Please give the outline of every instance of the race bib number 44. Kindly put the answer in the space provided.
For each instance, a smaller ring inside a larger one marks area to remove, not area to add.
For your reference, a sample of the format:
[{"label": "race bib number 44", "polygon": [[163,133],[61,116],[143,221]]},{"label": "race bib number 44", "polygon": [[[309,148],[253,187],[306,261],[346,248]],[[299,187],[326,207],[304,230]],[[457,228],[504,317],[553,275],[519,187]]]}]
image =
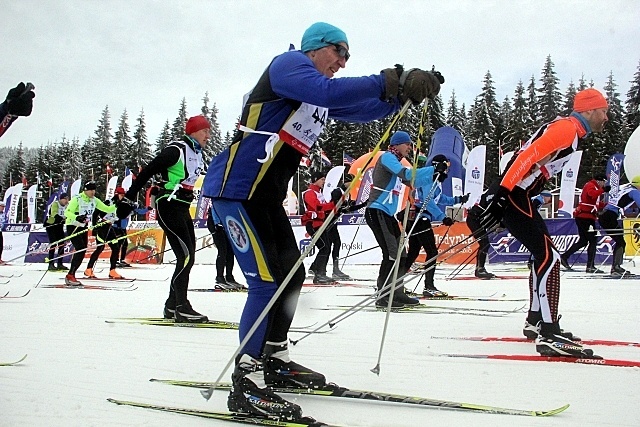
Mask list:
[{"label": "race bib number 44", "polygon": [[279,133],[280,139],[291,146],[304,155],[308,154],[310,148],[314,145],[325,126],[328,114],[328,109],[305,103],[303,103],[293,115],[285,124]]}]

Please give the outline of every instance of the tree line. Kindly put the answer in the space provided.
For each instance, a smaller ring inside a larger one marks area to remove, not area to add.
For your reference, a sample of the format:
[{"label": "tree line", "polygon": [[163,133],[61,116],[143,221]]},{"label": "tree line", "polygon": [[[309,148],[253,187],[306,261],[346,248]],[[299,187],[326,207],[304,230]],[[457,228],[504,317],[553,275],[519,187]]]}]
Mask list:
[{"label": "tree line", "polygon": [[[551,56],[547,56],[538,79],[533,75],[525,81],[519,80],[511,96],[498,101],[491,71],[487,71],[482,80],[482,89],[469,106],[459,101],[454,90],[445,107],[441,96],[429,101],[424,142],[427,153],[432,134],[441,126],[451,126],[461,133],[469,149],[479,145],[487,145],[487,184],[497,177],[499,150],[505,152],[517,150],[539,126],[561,115],[569,115],[576,92],[589,87],[596,87],[605,93],[609,103],[609,120],[602,134],[592,135],[579,147],[583,152],[578,183],[586,182],[593,174],[603,172],[608,158],[611,154],[622,151],[629,136],[640,124],[640,62],[630,81],[631,85],[623,103],[617,90],[618,86],[611,71],[603,87],[597,87],[593,80],[587,80],[582,74],[576,82],[572,80],[562,92]],[[171,141],[182,137],[187,117],[187,104],[183,97],[172,124],[167,119],[154,142],[149,139],[143,109],[138,115],[131,130],[127,109],[121,113],[116,126],[112,125],[111,113],[107,104],[102,112],[93,136],[83,141],[61,137],[60,141],[50,142],[37,148],[11,147],[0,147],[0,174],[4,188],[23,179],[31,185],[39,181],[41,190],[46,194],[48,180],[56,187],[63,181],[77,179],[97,181],[98,194],[105,194],[108,170],[122,177],[126,167],[135,173],[148,162]],[[356,158],[370,151],[376,144],[391,121],[391,117],[364,124],[355,124],[330,120],[319,142],[310,154],[311,168],[302,170],[302,178],[306,178],[309,170],[322,168],[321,151],[325,152],[334,165],[341,164],[344,153]],[[204,151],[205,162],[229,145],[233,135],[228,131],[223,138],[218,121],[218,109],[205,92],[200,110],[211,122],[212,137]],[[421,106],[411,108],[398,126],[416,138]]]}]

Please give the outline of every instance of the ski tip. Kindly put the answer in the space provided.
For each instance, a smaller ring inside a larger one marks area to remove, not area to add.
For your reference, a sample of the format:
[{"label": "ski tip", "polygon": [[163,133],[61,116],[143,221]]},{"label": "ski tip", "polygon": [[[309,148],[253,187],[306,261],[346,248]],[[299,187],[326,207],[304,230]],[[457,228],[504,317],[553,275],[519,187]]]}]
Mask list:
[{"label": "ski tip", "polygon": [[567,404],[553,410],[537,412],[535,416],[552,416],[560,413],[564,411],[570,407],[570,404]]}]

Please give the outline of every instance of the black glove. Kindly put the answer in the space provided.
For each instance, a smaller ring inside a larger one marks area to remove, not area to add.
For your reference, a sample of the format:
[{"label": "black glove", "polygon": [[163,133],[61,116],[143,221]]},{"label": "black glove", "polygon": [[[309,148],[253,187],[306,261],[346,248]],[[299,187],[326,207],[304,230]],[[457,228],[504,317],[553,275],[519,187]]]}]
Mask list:
[{"label": "black glove", "polygon": [[452,218],[448,217],[444,217],[442,221],[443,224],[448,227],[452,226],[454,222]]},{"label": "black glove", "polygon": [[606,193],[607,193],[611,190],[611,186],[609,185],[605,185],[603,188],[603,192]]},{"label": "black glove", "polygon": [[54,224],[60,224],[64,223],[65,219],[65,218],[57,214],[54,217]]},{"label": "black glove", "polygon": [[339,201],[343,194],[341,189],[337,188],[335,188],[331,193],[331,201],[335,203],[336,203]]},{"label": "black glove", "polygon": [[120,219],[124,219],[128,217],[136,208],[136,204],[127,199],[123,199],[117,204],[116,211],[116,216]]},{"label": "black glove", "polygon": [[426,98],[434,99],[440,91],[440,84],[444,83],[444,79],[440,73],[434,73],[425,71],[418,69],[413,69],[403,72],[400,78],[400,100],[403,104],[408,99],[412,101],[414,105],[420,104]]},{"label": "black glove", "polygon": [[14,88],[9,91],[5,100],[9,114],[20,116],[28,116],[31,114],[33,107],[33,98],[35,97],[35,93],[33,91],[34,87],[30,82],[25,85],[22,81]]},{"label": "black glove", "polygon": [[480,221],[482,227],[486,230],[490,230],[499,224],[503,217],[505,209],[507,205],[507,198],[509,194],[509,190],[497,184],[497,189],[491,194],[487,193],[486,198],[488,204],[481,216]]},{"label": "black glove", "polygon": [[448,175],[446,172],[440,172],[442,173],[438,173],[436,177],[437,180],[442,183],[443,182],[447,179]]},{"label": "black glove", "polygon": [[465,203],[469,200],[470,194],[471,193],[468,193],[462,196],[457,196],[456,198],[457,202],[456,203],[464,204]]},{"label": "black glove", "polygon": [[146,207],[147,211],[150,211],[154,209],[150,206],[148,206]]},{"label": "black glove", "polygon": [[86,223],[87,219],[87,215],[85,214],[81,214],[83,215],[77,215],[76,217],[76,221],[82,223]]},{"label": "black glove", "polygon": [[381,70],[385,77],[385,92],[381,98],[386,101],[390,101],[398,97],[402,104],[409,99],[416,105],[421,103],[426,97],[433,99],[440,92],[440,85],[444,83],[444,78],[440,73],[435,71],[429,72],[418,69],[411,69],[407,71],[400,65],[396,64],[394,68],[390,68]]}]

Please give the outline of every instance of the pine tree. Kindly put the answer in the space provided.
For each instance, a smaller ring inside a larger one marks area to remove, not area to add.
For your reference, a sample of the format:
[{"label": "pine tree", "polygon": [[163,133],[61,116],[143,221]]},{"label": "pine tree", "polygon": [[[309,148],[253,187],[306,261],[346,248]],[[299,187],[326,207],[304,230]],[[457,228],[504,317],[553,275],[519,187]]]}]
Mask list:
[{"label": "pine tree", "polygon": [[531,119],[531,128],[528,130],[532,133],[543,123],[540,118],[539,110],[537,101],[537,97],[535,83],[535,78],[532,74],[527,90],[528,96],[527,100],[527,104],[529,111],[529,116]]},{"label": "pine tree", "polygon": [[156,147],[155,154],[160,153],[172,140],[171,132],[170,127],[168,120],[167,120],[156,142]]},{"label": "pine tree", "polygon": [[112,155],[110,158],[110,165],[113,171],[112,174],[124,178],[124,171],[131,158],[131,151],[133,140],[130,134],[130,129],[128,123],[128,115],[126,109],[125,109],[120,118],[119,124],[114,136],[114,141],[112,149]]},{"label": "pine tree", "polygon": [[455,94],[455,90],[453,90],[448,106],[447,110],[446,119],[446,125],[450,126],[460,132],[464,139],[464,132],[463,134],[465,120],[464,111],[460,111],[457,106],[457,100]]},{"label": "pine tree", "polygon": [[626,125],[629,133],[631,133],[640,126],[640,62],[632,80],[630,81],[631,85],[629,91],[627,92],[626,107]]},{"label": "pine tree", "polygon": [[562,110],[561,115],[566,117],[572,112],[574,99],[577,92],[577,90],[572,80],[568,86],[564,98],[564,102]]},{"label": "pine tree", "polygon": [[[145,118],[143,109],[142,108],[136,124],[136,125],[131,146],[131,153],[132,155],[128,160],[127,164],[131,170],[137,173],[140,167],[146,166],[151,160],[153,158],[147,135],[146,128]],[[168,121],[166,127],[168,130]]]},{"label": "pine tree", "polygon": [[524,95],[525,91],[522,81],[519,81],[514,93],[513,104],[509,120],[507,121],[505,131],[503,137],[503,144],[502,148],[504,152],[515,151],[519,150],[523,142],[529,139],[532,126],[532,120],[530,116],[530,110],[528,106],[528,102]]},{"label": "pine tree", "polygon": [[9,160],[3,178],[3,186],[6,188],[21,182],[22,175],[26,170],[26,165],[24,159],[24,150],[22,142],[20,142],[17,148],[12,155]]},{"label": "pine tree", "polygon": [[604,88],[609,108],[607,114],[608,118],[603,135],[606,142],[605,145],[608,153],[623,152],[629,135],[625,122],[624,111],[620,97],[620,95],[616,90],[618,86],[615,82],[612,70],[608,77],[607,82]]},{"label": "pine tree", "polygon": [[107,105],[103,111],[97,128],[95,131],[95,136],[86,142],[83,148],[83,161],[86,166],[83,172],[85,177],[84,182],[90,179],[94,180],[97,185],[97,193],[104,195],[106,188],[106,182],[107,178],[106,167],[112,156],[112,139],[109,108]]},{"label": "pine tree", "polygon": [[551,59],[550,54],[546,59],[542,72],[541,83],[541,87],[537,90],[539,94],[537,101],[537,110],[539,114],[539,118],[542,123],[546,123],[555,119],[559,114],[561,110],[562,96],[558,88],[559,79],[556,76],[554,69],[554,64]]},{"label": "pine tree", "polygon": [[187,119],[187,109],[186,100],[187,99],[183,98],[180,104],[178,115],[174,121],[171,130],[171,140],[174,141],[182,140],[185,133],[185,127]]},{"label": "pine tree", "polygon": [[499,121],[499,106],[496,100],[496,96],[491,73],[488,71],[485,76],[482,94],[478,95],[472,108],[472,117],[468,125],[467,137],[470,148],[480,145],[486,145],[487,153],[486,157],[487,161],[487,168],[485,178],[487,182],[491,182],[498,176],[498,146],[500,126]]}]

